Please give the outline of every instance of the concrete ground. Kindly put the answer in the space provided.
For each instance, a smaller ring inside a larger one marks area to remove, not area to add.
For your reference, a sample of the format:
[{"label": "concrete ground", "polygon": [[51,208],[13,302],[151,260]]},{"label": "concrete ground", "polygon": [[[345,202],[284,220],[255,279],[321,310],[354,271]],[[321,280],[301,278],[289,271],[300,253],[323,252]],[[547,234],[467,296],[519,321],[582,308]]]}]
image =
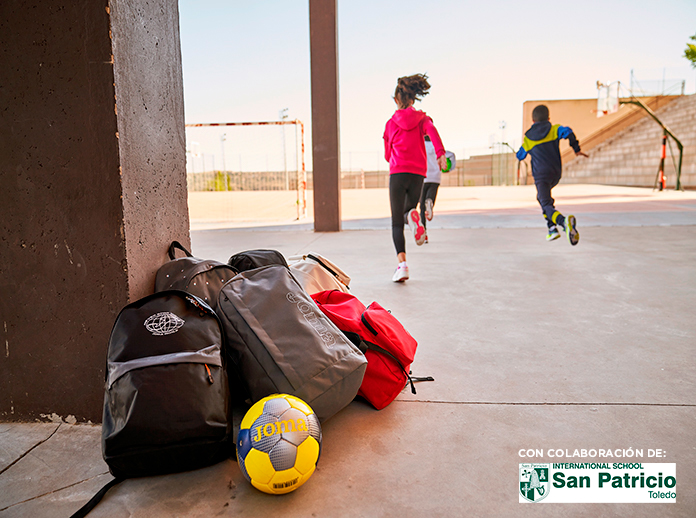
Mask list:
[{"label": "concrete ground", "polygon": [[[314,233],[306,221],[256,224],[193,218],[192,247],[196,256],[226,261],[231,254],[250,248],[273,248],[288,256],[314,250],[333,260],[352,276],[351,291],[366,304],[374,300],[389,308],[419,342],[413,374],[434,376],[435,382],[419,383],[416,396],[405,390],[390,406],[380,412],[357,400],[323,425],[323,453],[316,472],[302,488],[283,497],[266,496],[248,485],[234,460],[193,472],[129,480],[113,488],[90,515],[96,518],[245,516],[322,517],[559,517],[696,517],[696,343],[696,193],[654,192],[649,189],[561,185],[554,192],[560,211],[577,215],[582,240],[576,248],[561,240],[548,243],[531,187],[442,189],[430,227],[430,243],[420,247],[406,240],[411,279],[402,285],[390,282],[395,263],[384,191],[344,192],[344,233]],[[0,424],[0,517],[68,517],[111,478],[101,456],[99,426],[66,424],[57,415],[54,423]],[[644,449],[643,462],[677,463],[677,502],[669,504],[518,504],[519,462],[582,462],[594,459],[521,458],[520,449],[601,449]],[[663,458],[647,458],[647,449],[663,449]]]}]

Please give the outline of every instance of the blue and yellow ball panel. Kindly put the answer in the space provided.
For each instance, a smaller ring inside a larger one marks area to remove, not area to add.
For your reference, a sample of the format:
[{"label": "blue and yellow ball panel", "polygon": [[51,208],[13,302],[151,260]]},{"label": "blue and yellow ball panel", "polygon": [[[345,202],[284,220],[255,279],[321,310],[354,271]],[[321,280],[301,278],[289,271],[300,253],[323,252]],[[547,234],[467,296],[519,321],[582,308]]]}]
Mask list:
[{"label": "blue and yellow ball panel", "polygon": [[310,437],[297,448],[297,459],[294,466],[300,473],[305,474],[311,473],[316,467],[320,454],[320,444],[312,437]]},{"label": "blue and yellow ball panel", "polygon": [[246,458],[247,453],[252,449],[252,445],[250,435],[250,430],[246,429],[241,429],[238,434],[236,447],[237,449],[237,455],[243,459]]},{"label": "blue and yellow ball panel", "polygon": [[245,459],[244,464],[251,481],[261,484],[268,484],[276,473],[268,454],[254,449],[252,449]]}]

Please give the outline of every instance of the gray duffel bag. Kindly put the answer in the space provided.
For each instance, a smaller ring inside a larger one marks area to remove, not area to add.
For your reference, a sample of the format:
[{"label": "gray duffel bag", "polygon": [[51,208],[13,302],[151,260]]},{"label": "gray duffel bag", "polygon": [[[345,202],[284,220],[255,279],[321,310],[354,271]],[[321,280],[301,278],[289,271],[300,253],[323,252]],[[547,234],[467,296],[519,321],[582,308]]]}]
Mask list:
[{"label": "gray duffel bag", "polygon": [[365,357],[319,309],[286,267],[282,265],[270,265],[242,272],[226,283],[220,292],[217,308],[227,339],[228,355],[234,361],[245,385],[252,403],[274,393],[286,393],[298,397],[310,405],[321,421],[325,421],[350,403],[356,396],[361,384],[367,364]]}]

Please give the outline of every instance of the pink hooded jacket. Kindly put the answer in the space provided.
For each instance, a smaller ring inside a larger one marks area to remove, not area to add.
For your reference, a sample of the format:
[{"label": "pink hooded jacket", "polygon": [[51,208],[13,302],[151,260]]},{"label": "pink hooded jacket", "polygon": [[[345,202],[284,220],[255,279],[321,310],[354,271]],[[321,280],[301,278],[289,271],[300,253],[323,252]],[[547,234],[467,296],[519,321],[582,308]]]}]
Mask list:
[{"label": "pink hooded jacket", "polygon": [[429,135],[434,146],[438,158],[446,153],[440,137],[431,119],[425,113],[410,106],[405,109],[398,109],[386,125],[384,134],[385,158],[389,163],[390,169],[390,174],[406,172],[426,176],[427,170],[427,160],[423,135]]}]

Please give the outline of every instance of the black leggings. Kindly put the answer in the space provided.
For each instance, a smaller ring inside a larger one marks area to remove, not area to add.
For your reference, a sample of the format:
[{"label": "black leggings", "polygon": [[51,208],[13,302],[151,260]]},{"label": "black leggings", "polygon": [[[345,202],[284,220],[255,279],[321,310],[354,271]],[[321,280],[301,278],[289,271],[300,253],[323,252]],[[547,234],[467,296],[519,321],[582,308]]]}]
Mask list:
[{"label": "black leggings", "polygon": [[404,227],[407,213],[412,209],[416,208],[421,194],[424,176],[410,173],[396,173],[389,176],[389,189],[391,210],[392,232],[392,236],[397,255],[400,253],[405,253],[405,246]]},{"label": "black leggings", "polygon": [[425,199],[431,199],[434,206],[438,190],[440,184],[431,182],[427,182],[423,184],[422,193],[420,200],[420,207],[421,221],[424,227],[426,227],[425,206]]}]

